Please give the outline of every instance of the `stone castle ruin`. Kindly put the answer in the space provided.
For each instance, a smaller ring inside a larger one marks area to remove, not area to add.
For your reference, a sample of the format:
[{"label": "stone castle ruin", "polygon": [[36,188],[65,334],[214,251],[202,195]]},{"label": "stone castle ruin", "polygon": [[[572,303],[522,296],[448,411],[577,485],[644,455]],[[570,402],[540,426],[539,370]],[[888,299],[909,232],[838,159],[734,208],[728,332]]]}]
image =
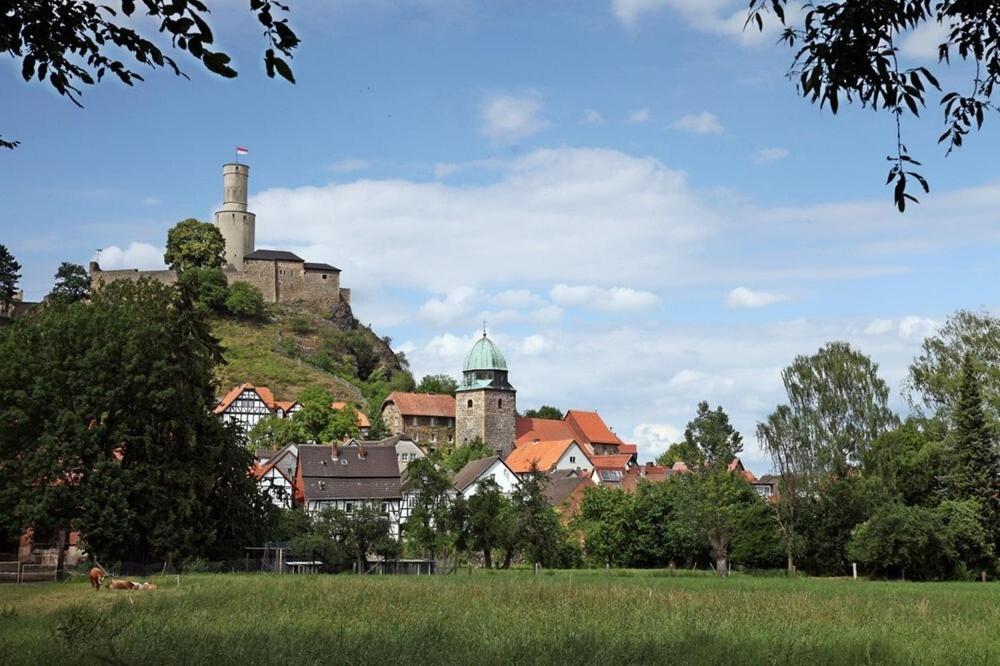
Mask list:
[{"label": "stone castle ruin", "polygon": [[[215,223],[225,242],[225,273],[228,283],[244,282],[259,288],[266,302],[275,303],[303,303],[329,311],[350,303],[350,290],[340,287],[340,269],[326,263],[307,262],[290,251],[259,249],[255,248],[255,213],[248,211],[248,189],[249,165],[230,163],[223,166],[224,199],[221,210],[215,213]],[[171,284],[177,283],[177,273],[171,269],[144,271],[129,269],[104,271],[96,261],[90,263],[91,288],[98,289],[103,284],[117,280],[134,280],[148,278]]]}]

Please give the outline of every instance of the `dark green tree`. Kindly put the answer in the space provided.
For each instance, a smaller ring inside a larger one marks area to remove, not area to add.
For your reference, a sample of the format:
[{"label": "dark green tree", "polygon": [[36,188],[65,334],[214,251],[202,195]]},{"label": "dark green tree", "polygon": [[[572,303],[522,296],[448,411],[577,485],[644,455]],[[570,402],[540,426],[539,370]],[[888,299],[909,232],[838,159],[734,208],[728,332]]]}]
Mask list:
[{"label": "dark green tree", "polygon": [[742,450],[742,436],[731,426],[728,416],[720,406],[711,411],[707,402],[703,401],[697,405],[697,415],[687,426],[684,433],[683,452],[686,456],[685,462],[692,468],[707,471],[725,470]]},{"label": "dark green tree", "polygon": [[926,407],[933,413],[946,418],[954,412],[959,403],[964,374],[962,369],[966,356],[970,357],[980,384],[986,415],[994,425],[1000,425],[1000,319],[990,313],[959,310],[950,317],[941,328],[923,341],[920,355],[911,363],[906,388],[907,399],[916,407]]},{"label": "dark green tree", "polygon": [[[638,523],[646,518],[651,509],[663,509],[663,502],[644,504],[645,513],[640,519],[636,507],[638,495],[626,493],[616,488],[597,486],[586,490],[574,523],[583,533],[587,560],[601,566],[625,567],[634,566],[639,558],[635,550],[641,547],[653,558],[658,558],[661,554],[657,544],[645,543],[649,531],[640,529]],[[665,522],[656,527],[656,533],[664,532]],[[643,484],[642,492],[647,491],[650,484]]]},{"label": "dark green tree", "polygon": [[[183,77],[180,66],[151,39],[140,33],[135,19],[141,14],[149,14],[158,24],[158,32],[168,36],[172,47],[185,51],[201,62],[208,71],[226,78],[236,77],[237,73],[229,64],[231,59],[225,52],[212,50],[215,38],[208,22],[209,8],[204,2],[168,2],[164,0],[126,0],[114,7],[76,0],[55,3],[14,0],[5,6],[4,19],[0,24],[0,51],[20,62],[23,80],[47,81],[55,90],[78,106],[82,85],[93,85],[109,73],[129,86],[144,79],[133,67],[137,64],[153,68],[165,68]],[[294,84],[293,74],[285,59],[290,57],[300,41],[284,18],[278,18],[288,7],[274,0],[253,0],[250,4],[251,12],[263,27],[268,46],[264,60],[267,75],[272,78],[277,74]],[[15,148],[18,142],[0,138],[0,148]]]},{"label": "dark green tree", "polygon": [[471,442],[453,448],[441,457],[441,464],[447,470],[456,473],[466,466],[470,462],[494,455],[494,450],[480,439],[476,438]]},{"label": "dark green tree", "polygon": [[562,411],[555,407],[548,405],[543,405],[536,409],[528,409],[524,414],[525,417],[532,418],[562,420],[564,416]]},{"label": "dark green tree", "polygon": [[259,319],[265,314],[265,307],[262,292],[256,286],[243,282],[235,282],[230,288],[225,303],[226,309],[231,313],[237,316],[252,319]]},{"label": "dark green tree", "polygon": [[434,558],[451,544],[449,505],[449,497],[452,487],[445,472],[430,458],[420,458],[409,463],[406,470],[405,491],[412,494],[414,499],[410,515],[403,527],[404,535],[413,546]]},{"label": "dark green tree", "polygon": [[448,375],[439,374],[437,375],[426,375],[421,379],[416,388],[417,393],[448,395],[454,396],[458,386],[457,381],[452,377]]},{"label": "dark green tree", "polygon": [[685,442],[676,442],[669,445],[666,451],[665,451],[656,458],[656,464],[662,466],[671,467],[678,462],[683,462],[688,459],[694,457],[694,453],[685,448]]},{"label": "dark green tree", "polygon": [[195,556],[216,558],[239,554],[243,543],[256,539],[258,529],[269,529],[266,500],[248,473],[253,459],[240,444],[237,430],[220,422],[211,412],[215,402],[214,369],[222,354],[204,319],[177,290],[153,281],[113,282],[94,295],[91,304],[77,303],[43,310],[37,317],[25,318],[0,332],[0,397],[0,517],[20,530],[32,525],[53,533],[79,529],[89,551],[103,561],[179,560]]},{"label": "dark green tree", "polygon": [[21,276],[20,273],[21,266],[5,246],[0,243],[0,305],[6,305],[11,303],[14,295],[17,290],[17,285]]},{"label": "dark green tree", "polygon": [[55,276],[55,284],[47,299],[51,302],[67,304],[87,299],[90,294],[90,278],[84,266],[68,262],[62,262]]},{"label": "dark green tree", "polygon": [[872,516],[873,511],[884,504],[886,500],[879,483],[873,483],[867,478],[853,474],[845,477],[830,477],[820,481],[811,490],[807,501],[800,507],[799,532],[803,536],[802,568],[815,575],[845,575],[851,571],[851,558],[848,553],[848,543],[855,528]]},{"label": "dark green tree", "polygon": [[290,443],[303,443],[310,440],[301,425],[295,418],[279,418],[275,416],[269,416],[259,421],[246,435],[247,448],[252,451],[259,449],[277,450]]},{"label": "dark green tree", "polygon": [[899,50],[908,33],[935,23],[949,28],[938,49],[937,71],[951,66],[953,55],[971,65],[960,88],[961,77],[948,77],[957,87],[939,98],[945,119],[945,130],[938,140],[952,150],[961,146],[970,131],[982,127],[987,111],[996,110],[991,97],[1000,78],[1000,20],[993,2],[970,2],[959,0],[888,0],[872,2],[861,0],[832,0],[807,4],[805,11],[785,14],[788,0],[749,0],[749,22],[762,29],[766,12],[772,12],[784,27],[780,40],[796,51],[789,74],[801,95],[836,114],[842,102],[855,102],[864,107],[888,112],[896,119],[895,154],[888,157],[892,165],[887,183],[894,183],[894,201],[901,212],[909,201],[917,201],[911,193],[916,182],[924,192],[930,191],[925,179],[911,169],[920,164],[909,155],[903,141],[902,120],[906,115],[918,116],[931,90],[940,90],[938,79],[927,66],[907,67],[900,63]]},{"label": "dark green tree", "polygon": [[910,418],[898,428],[879,436],[862,456],[862,468],[865,474],[880,481],[890,499],[909,505],[932,507],[937,505],[941,498],[942,480],[948,470],[946,459],[947,448],[945,444],[946,430],[945,424],[936,419],[926,419]]},{"label": "dark green tree", "polygon": [[565,535],[554,508],[547,501],[544,492],[547,481],[545,475],[535,469],[522,476],[520,483],[512,497],[512,507],[521,540],[524,556],[530,561],[546,567],[559,566]]},{"label": "dark green tree", "polygon": [[464,523],[469,547],[483,554],[484,567],[488,569],[493,567],[492,553],[502,542],[504,527],[501,522],[505,507],[509,501],[502,493],[499,487],[493,479],[486,479],[478,483],[476,493],[465,501]]},{"label": "dark green tree", "polygon": [[179,222],[168,231],[164,262],[176,271],[183,271],[192,268],[221,268],[225,266],[225,242],[217,226],[191,218]]},{"label": "dark green tree", "polygon": [[934,510],[921,507],[910,507],[893,503],[879,508],[870,518],[855,529],[848,545],[848,555],[870,567],[875,574],[896,575],[905,580],[908,573],[911,578],[926,579],[940,576],[945,566],[945,556],[948,546],[944,538],[945,530],[940,517]]},{"label": "dark green tree", "polygon": [[181,271],[179,275],[179,282],[180,288],[187,291],[192,301],[212,312],[224,312],[226,308],[226,302],[229,295],[229,289],[226,277],[221,269],[213,267],[202,267],[192,266]]},{"label": "dark green tree", "polygon": [[315,443],[324,443],[332,440],[331,425],[336,412],[331,407],[333,399],[331,394],[323,388],[318,386],[310,386],[301,392],[298,400],[303,408],[292,416],[292,422],[299,427],[309,441]]},{"label": "dark green tree", "polygon": [[985,525],[1000,541],[1000,454],[997,447],[996,434],[987,422],[982,406],[980,386],[971,355],[967,353],[962,366],[963,378],[958,402],[954,415],[954,425],[950,440],[948,473],[945,477],[945,482],[950,498],[957,500],[975,500],[981,508]]},{"label": "dark green tree", "polygon": [[787,405],[780,405],[764,422],[757,425],[756,434],[763,449],[769,453],[775,470],[778,474],[777,497],[773,504],[786,557],[786,565],[789,575],[796,571],[796,560],[805,547],[798,526],[801,505],[814,496],[813,490],[822,476],[822,471],[818,467],[815,449],[806,438],[795,415]]}]

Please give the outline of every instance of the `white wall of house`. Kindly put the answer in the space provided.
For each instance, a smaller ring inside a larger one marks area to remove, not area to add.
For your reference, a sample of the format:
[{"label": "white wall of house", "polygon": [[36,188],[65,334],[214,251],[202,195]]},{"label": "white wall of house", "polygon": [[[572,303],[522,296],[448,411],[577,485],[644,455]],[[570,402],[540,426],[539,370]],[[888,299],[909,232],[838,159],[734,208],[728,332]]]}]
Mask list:
[{"label": "white wall of house", "polygon": [[329,508],[338,509],[348,514],[352,513],[355,509],[365,505],[380,507],[389,520],[390,528],[390,534],[398,540],[400,533],[400,528],[409,512],[404,506],[404,501],[396,498],[388,499],[349,499],[311,500],[306,502],[306,511],[313,513],[318,513],[324,509]]},{"label": "white wall of house", "polygon": [[276,469],[273,468],[258,480],[258,484],[264,489],[275,505],[284,508],[291,508],[293,497],[293,487],[291,482],[282,474]]},{"label": "white wall of house", "polygon": [[570,470],[581,468],[588,469],[592,467],[590,462],[580,445],[574,442],[564,452],[552,469],[557,469],[561,470],[565,469]]},{"label": "white wall of house", "polygon": [[273,414],[267,405],[256,392],[250,389],[245,389],[221,414],[222,419],[228,423],[238,423],[242,425],[245,431],[249,431],[263,419]]},{"label": "white wall of house", "polygon": [[473,496],[477,493],[479,485],[485,479],[492,478],[505,495],[509,495],[516,489],[518,482],[517,475],[508,468],[503,462],[498,459],[491,464],[487,469],[483,471],[475,481],[462,492],[463,496],[467,498]]}]

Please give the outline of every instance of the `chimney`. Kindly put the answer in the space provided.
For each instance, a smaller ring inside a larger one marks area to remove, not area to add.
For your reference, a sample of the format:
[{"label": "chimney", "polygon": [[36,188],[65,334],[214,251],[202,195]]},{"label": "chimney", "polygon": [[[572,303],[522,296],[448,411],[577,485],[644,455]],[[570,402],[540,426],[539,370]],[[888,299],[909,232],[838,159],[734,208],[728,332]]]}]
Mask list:
[{"label": "chimney", "polygon": [[364,460],[367,456],[367,451],[363,446],[359,445],[357,448],[357,455],[359,460]]},{"label": "chimney", "polygon": [[331,447],[331,459],[335,462],[339,460],[340,456],[339,446],[334,442]]}]

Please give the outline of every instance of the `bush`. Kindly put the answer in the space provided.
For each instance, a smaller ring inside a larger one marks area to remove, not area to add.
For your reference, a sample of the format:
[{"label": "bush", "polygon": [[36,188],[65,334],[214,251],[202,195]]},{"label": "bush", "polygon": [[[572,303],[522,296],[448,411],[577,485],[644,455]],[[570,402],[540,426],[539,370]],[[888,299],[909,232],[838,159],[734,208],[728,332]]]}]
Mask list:
[{"label": "bush", "polygon": [[213,268],[192,267],[184,270],[180,273],[179,282],[181,289],[187,292],[194,302],[216,312],[222,312],[226,307],[226,302],[229,291],[225,275],[221,269]]},{"label": "bush", "polygon": [[303,316],[296,316],[291,318],[289,322],[291,330],[295,333],[301,335],[306,335],[313,332],[312,322],[307,318]]},{"label": "bush", "polygon": [[264,302],[262,292],[255,286],[242,282],[235,282],[230,288],[225,304],[230,313],[241,317],[258,318],[264,315]]},{"label": "bush", "polygon": [[870,518],[855,529],[848,544],[848,555],[873,568],[875,573],[898,574],[900,578],[934,578],[941,574],[947,544],[943,543],[944,525],[938,513],[932,509],[898,504],[891,504],[879,508]]}]

